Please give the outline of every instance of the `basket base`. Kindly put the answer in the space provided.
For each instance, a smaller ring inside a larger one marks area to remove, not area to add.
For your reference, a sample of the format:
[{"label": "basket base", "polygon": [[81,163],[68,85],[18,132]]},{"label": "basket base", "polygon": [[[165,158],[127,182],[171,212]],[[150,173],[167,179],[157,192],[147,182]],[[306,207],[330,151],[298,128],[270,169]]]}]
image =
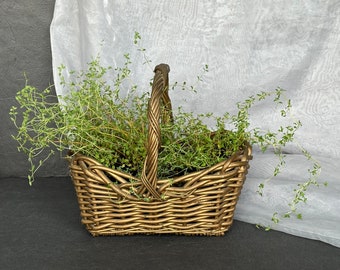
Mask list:
[{"label": "basket base", "polygon": [[206,237],[213,236],[217,237],[220,236],[224,236],[230,229],[233,223],[232,220],[227,228],[226,227],[221,230],[214,231],[208,230],[196,230],[198,229],[186,230],[184,227],[176,231],[163,229],[165,230],[141,230],[141,228],[132,229],[126,230],[115,230],[117,231],[111,230],[107,231],[103,230],[97,230],[91,227],[86,226],[87,231],[94,237],[105,236],[120,236],[143,235],[167,235],[190,236],[199,236]]}]

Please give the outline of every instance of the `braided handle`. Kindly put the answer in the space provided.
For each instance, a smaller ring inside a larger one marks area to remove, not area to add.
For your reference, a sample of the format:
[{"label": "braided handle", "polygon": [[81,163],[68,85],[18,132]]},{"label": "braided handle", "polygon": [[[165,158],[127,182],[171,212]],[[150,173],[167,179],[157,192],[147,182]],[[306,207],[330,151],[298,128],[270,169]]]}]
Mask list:
[{"label": "braided handle", "polygon": [[[161,139],[160,124],[160,120],[167,121],[173,121],[171,103],[168,93],[168,74],[171,68],[166,64],[160,64],[155,67],[154,73],[155,72],[154,78],[152,86],[152,91],[148,106],[148,118],[149,124],[148,131],[147,154],[144,164],[141,179],[143,186],[139,191],[139,194],[143,194],[146,190],[156,199],[161,199],[161,195],[157,189],[157,177],[158,155]],[[165,113],[161,115],[161,107],[160,105],[162,99]]]}]

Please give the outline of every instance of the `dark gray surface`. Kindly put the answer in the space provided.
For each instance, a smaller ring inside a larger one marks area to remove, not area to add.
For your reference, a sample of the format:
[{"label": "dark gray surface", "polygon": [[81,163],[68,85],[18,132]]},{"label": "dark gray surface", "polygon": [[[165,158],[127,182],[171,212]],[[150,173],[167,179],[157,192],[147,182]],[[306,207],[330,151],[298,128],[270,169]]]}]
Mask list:
[{"label": "dark gray surface", "polygon": [[[15,96],[16,92],[24,87],[25,83],[24,71],[29,79],[29,83],[41,89],[46,87],[53,82],[49,28],[53,15],[55,0],[37,0],[33,1],[17,0],[2,0],[0,3],[0,93],[0,119],[1,123],[0,132],[0,177],[15,176],[26,176],[28,167],[27,158],[22,154],[17,152],[17,143],[10,137],[15,131],[14,126],[10,120],[8,114],[11,106],[16,105]],[[40,171],[40,175],[67,175],[63,161],[57,157],[52,160]]]},{"label": "dark gray surface", "polygon": [[253,225],[235,221],[230,231],[223,237],[150,236],[129,236],[93,237],[88,233],[80,222],[80,217],[76,199],[70,177],[59,178],[37,179],[33,186],[29,187],[25,179],[13,178],[0,179],[0,212],[2,217],[0,221],[0,269],[179,269],[319,269],[337,270],[340,265],[340,249],[321,242],[296,237],[275,231],[265,232],[258,229]]}]

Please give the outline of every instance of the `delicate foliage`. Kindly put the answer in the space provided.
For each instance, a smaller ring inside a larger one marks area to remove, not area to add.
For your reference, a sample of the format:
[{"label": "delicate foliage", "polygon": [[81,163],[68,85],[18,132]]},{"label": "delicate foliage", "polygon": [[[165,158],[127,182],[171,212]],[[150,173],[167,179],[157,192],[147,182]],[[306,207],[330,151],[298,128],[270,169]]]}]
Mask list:
[{"label": "delicate foliage", "polygon": [[[124,54],[125,62],[121,68],[103,67],[98,56],[88,64],[87,70],[72,73],[72,81],[66,81],[63,75],[66,66],[60,66],[59,71],[62,86],[68,89],[68,95],[57,97],[51,94],[51,87],[41,91],[29,85],[26,80],[26,86],[15,96],[21,108],[11,107],[10,116],[19,131],[13,137],[19,144],[18,149],[26,154],[31,165],[29,179],[30,185],[34,180],[34,175],[41,165],[58,150],[70,149],[73,154],[80,153],[96,159],[104,165],[138,177],[142,170],[146,153],[147,131],[147,110],[149,93],[137,94],[137,86],[131,83],[130,54]],[[297,120],[286,126],[282,126],[276,131],[264,131],[258,127],[250,128],[250,110],[255,104],[271,97],[273,101],[279,108],[279,114],[284,118],[290,116],[291,100],[284,98],[284,89],[278,88],[274,91],[258,93],[236,104],[238,111],[234,116],[227,112],[220,118],[211,113],[195,115],[180,108],[174,111],[174,122],[161,124],[162,141],[159,156],[158,174],[160,178],[169,178],[169,182],[173,176],[207,168],[227,158],[233,153],[243,148],[246,142],[258,146],[264,152],[271,148],[278,157],[278,163],[273,172],[273,176],[277,175],[285,165],[285,156],[282,151],[286,144],[294,141],[294,134],[302,126],[301,122]],[[284,214],[285,218],[294,213],[300,219],[302,214],[296,212],[296,207],[299,202],[306,202],[306,191],[310,185],[318,185],[317,178],[321,168],[318,162],[314,160],[308,151],[299,145],[304,156],[314,164],[309,171],[310,177],[308,181],[299,185],[294,191],[294,199],[289,203],[290,211]],[[134,41],[147,64],[151,62],[145,54],[145,49],[139,46],[140,36],[136,31]],[[186,82],[180,83],[175,82],[172,88],[188,89],[196,92],[196,86],[188,86]],[[203,80],[204,75],[208,70],[208,65],[204,65],[202,73],[197,78],[198,83]],[[206,124],[207,119],[213,120],[215,127],[213,133]],[[259,185],[258,193],[262,195],[266,180]],[[275,224],[279,221],[278,213],[274,213],[272,220]],[[109,74],[113,79],[107,81]],[[231,127],[227,131],[226,126]]]}]

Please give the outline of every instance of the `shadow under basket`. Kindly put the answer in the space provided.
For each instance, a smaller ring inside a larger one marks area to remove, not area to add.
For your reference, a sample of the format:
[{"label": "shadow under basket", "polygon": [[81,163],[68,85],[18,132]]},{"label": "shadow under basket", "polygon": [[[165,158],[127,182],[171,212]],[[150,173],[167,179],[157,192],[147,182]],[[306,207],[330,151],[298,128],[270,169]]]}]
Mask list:
[{"label": "shadow under basket", "polygon": [[[159,124],[160,114],[160,102],[163,97],[164,107],[169,107],[169,100],[166,92],[167,88],[169,68],[164,63],[156,67],[148,111],[149,126],[147,155],[141,177],[137,178],[125,173],[104,166],[95,160],[80,154],[73,155],[70,160],[70,169],[79,205],[82,221],[86,228],[93,236],[106,235],[157,234],[201,235],[218,236],[223,235],[232,225],[235,208],[248,170],[251,157],[251,146],[246,144],[243,149],[235,153],[226,160],[206,169],[169,179],[157,179],[157,158],[160,140]],[[157,124],[153,127],[153,123]]]}]

